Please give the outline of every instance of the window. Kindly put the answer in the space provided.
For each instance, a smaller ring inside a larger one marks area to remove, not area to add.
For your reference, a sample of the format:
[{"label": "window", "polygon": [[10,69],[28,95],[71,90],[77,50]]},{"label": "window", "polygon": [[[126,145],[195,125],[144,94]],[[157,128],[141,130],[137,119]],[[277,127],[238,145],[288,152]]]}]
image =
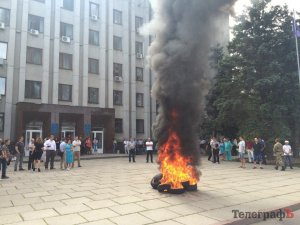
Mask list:
[{"label": "window", "polygon": [[139,28],[142,27],[143,23],[143,18],[141,17],[136,16],[135,19],[135,28],[136,32],[139,32]]},{"label": "window", "polygon": [[95,88],[89,87],[88,90],[88,103],[94,104],[98,104],[99,102],[99,88]]},{"label": "window", "polygon": [[114,36],[113,39],[113,46],[114,50],[117,50],[122,51],[122,38],[117,36]]},{"label": "window", "polygon": [[67,10],[73,11],[74,9],[74,0],[63,0],[63,8]]},{"label": "window", "polygon": [[0,97],[1,95],[4,96],[6,95],[6,78],[4,77],[0,77]]},{"label": "window", "polygon": [[144,120],[142,119],[137,119],[136,122],[136,132],[139,133],[144,133]]},{"label": "window", "polygon": [[94,45],[99,45],[99,33],[98,31],[90,30],[89,31],[89,44]]},{"label": "window", "polygon": [[141,42],[136,42],[136,54],[143,54],[143,43]]},{"label": "window", "polygon": [[3,59],[7,59],[7,43],[3,42],[0,42],[0,58]]},{"label": "window", "polygon": [[25,83],[25,98],[37,99],[41,99],[41,84],[42,86],[41,82],[37,81],[26,80]]},{"label": "window", "polygon": [[142,93],[136,93],[136,106],[139,107],[144,107],[144,94]]},{"label": "window", "polygon": [[33,0],[35,1],[43,3],[46,1],[44,0]]},{"label": "window", "polygon": [[117,63],[113,63],[113,74],[114,78],[116,76],[122,77],[122,64]]},{"label": "window", "polygon": [[42,65],[43,51],[42,49],[35,48],[31,47],[27,47],[27,51],[26,62],[30,64]]},{"label": "window", "polygon": [[0,132],[3,132],[4,130],[4,113],[0,113]]},{"label": "window", "polygon": [[94,3],[90,2],[90,6],[89,10],[91,10],[89,12],[90,16],[95,16],[99,17],[99,5]]},{"label": "window", "polygon": [[143,68],[137,67],[136,68],[136,81],[143,81]]},{"label": "window", "polygon": [[73,39],[73,25],[61,22],[60,25],[60,35],[61,37],[64,36],[70,37],[70,39]]},{"label": "window", "polygon": [[1,8],[0,9],[0,22],[6,23],[4,24],[7,26],[9,26],[10,22],[10,11],[9,9]]},{"label": "window", "polygon": [[114,24],[122,25],[122,12],[118,10],[115,10],[114,8],[113,13],[113,18]]},{"label": "window", "polygon": [[113,99],[114,105],[122,105],[122,91],[118,91],[114,90],[113,93]]},{"label": "window", "polygon": [[59,68],[62,69],[72,70],[72,55],[70,54],[64,53],[60,53],[59,58]]},{"label": "window", "polygon": [[72,86],[70,85],[63,84],[59,84],[59,90],[58,97],[60,101],[72,101]]},{"label": "window", "polygon": [[88,65],[89,63],[88,68],[88,72],[94,74],[99,74],[99,60],[90,58],[88,60]]},{"label": "window", "polygon": [[122,133],[123,131],[123,120],[119,118],[116,118],[115,121],[115,132],[118,133]]},{"label": "window", "polygon": [[44,31],[44,18],[42,17],[31,15],[29,15],[28,20],[28,30],[32,29],[37,30],[41,33],[45,32]]}]

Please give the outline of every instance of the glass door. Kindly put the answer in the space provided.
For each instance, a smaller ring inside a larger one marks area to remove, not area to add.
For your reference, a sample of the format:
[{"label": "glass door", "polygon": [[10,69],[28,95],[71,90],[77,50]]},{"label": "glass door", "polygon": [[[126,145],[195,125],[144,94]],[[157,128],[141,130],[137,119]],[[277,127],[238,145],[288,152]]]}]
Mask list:
[{"label": "glass door", "polygon": [[30,141],[32,138],[36,140],[39,137],[43,138],[42,137],[42,130],[26,130],[25,141],[25,156],[29,156],[29,150],[28,146],[30,142]]},{"label": "glass door", "polygon": [[[92,131],[93,139],[92,137],[93,147],[93,152],[95,153],[99,153],[103,154],[103,131]],[[96,142],[95,140],[96,138]]]}]

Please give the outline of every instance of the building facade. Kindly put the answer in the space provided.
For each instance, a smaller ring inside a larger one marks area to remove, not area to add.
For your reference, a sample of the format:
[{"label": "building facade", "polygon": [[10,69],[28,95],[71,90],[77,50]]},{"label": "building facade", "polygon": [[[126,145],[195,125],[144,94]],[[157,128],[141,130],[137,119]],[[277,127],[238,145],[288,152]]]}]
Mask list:
[{"label": "building facade", "polygon": [[130,137],[145,138],[151,135],[151,124],[156,114],[155,103],[150,97],[150,90],[154,79],[146,65],[144,56],[149,45],[149,38],[139,34],[139,27],[148,22],[150,17],[149,1],[145,0],[0,0],[0,86],[1,92],[0,113],[0,137],[13,138],[22,135],[26,136],[26,142],[32,137],[53,134],[59,137],[64,137],[78,135],[82,137],[92,136],[99,138],[99,151],[112,152],[112,138]]}]

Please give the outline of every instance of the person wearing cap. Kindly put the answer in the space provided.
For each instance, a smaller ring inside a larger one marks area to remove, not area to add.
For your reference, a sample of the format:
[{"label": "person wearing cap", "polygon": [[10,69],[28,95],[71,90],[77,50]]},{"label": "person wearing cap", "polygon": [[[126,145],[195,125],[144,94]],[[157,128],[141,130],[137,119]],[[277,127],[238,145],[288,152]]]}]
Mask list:
[{"label": "person wearing cap", "polygon": [[288,165],[291,168],[289,169],[293,169],[292,165],[292,161],[291,158],[293,154],[292,151],[291,147],[288,140],[285,140],[285,145],[283,147],[283,151],[285,164],[285,168],[287,168]]},{"label": "person wearing cap", "polygon": [[279,138],[276,138],[275,140],[275,144],[273,148],[273,152],[275,157],[276,157],[276,164],[275,169],[278,170],[278,166],[282,166],[281,172],[282,171],[286,170],[285,169],[284,165],[283,164],[282,158],[283,154],[283,147],[281,143],[280,142]]}]

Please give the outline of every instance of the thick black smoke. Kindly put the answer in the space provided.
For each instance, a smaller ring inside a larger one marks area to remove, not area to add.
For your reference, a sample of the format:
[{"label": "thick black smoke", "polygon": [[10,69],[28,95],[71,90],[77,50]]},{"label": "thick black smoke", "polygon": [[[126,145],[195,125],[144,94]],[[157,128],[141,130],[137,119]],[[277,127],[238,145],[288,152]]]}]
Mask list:
[{"label": "thick black smoke", "polygon": [[210,88],[210,84],[213,78],[213,73],[210,68],[208,60],[211,46],[215,44],[214,37],[220,27],[223,23],[224,13],[230,14],[233,5],[236,0],[152,0],[151,2],[154,12],[154,17],[148,27],[152,32],[156,34],[154,40],[151,44],[148,57],[149,57],[151,69],[156,73],[157,79],[152,89],[152,95],[158,101],[159,107],[159,114],[153,128],[154,135],[157,139],[160,146],[165,143],[171,130],[175,131],[182,142],[183,152],[184,155],[193,158],[193,166],[198,164],[196,140],[196,133],[198,128],[200,116],[204,108],[204,98]]}]

